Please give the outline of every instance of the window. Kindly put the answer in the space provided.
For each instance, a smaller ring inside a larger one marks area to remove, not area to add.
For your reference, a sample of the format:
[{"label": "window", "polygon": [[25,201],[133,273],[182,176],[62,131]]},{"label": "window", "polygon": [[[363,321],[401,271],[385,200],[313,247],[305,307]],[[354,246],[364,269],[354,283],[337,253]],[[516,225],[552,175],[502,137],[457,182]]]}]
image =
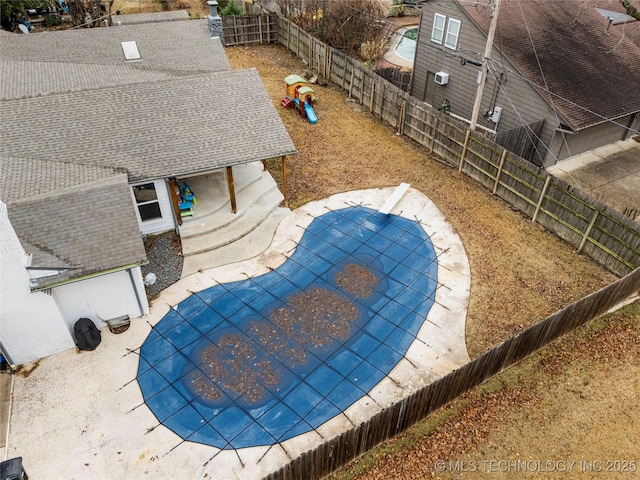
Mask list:
[{"label": "window", "polygon": [[447,31],[445,41],[445,47],[455,50],[457,48],[457,44],[460,31],[460,27],[461,23],[460,21],[452,18],[450,18],[448,22]]},{"label": "window", "polygon": [[163,217],[162,215],[154,183],[147,183],[149,184],[138,185],[133,187],[133,190],[141,220],[144,221]]},{"label": "window", "polygon": [[431,40],[437,43],[441,44],[443,39],[444,33],[445,22],[446,18],[444,15],[436,13],[435,16],[431,36]]}]

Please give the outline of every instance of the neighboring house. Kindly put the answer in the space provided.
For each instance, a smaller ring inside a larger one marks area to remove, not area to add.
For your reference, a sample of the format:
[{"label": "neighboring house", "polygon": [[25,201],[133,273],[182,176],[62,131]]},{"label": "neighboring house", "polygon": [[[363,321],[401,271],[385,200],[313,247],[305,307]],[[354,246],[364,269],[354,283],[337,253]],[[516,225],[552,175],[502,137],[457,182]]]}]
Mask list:
[{"label": "neighboring house", "polygon": [[[498,142],[541,166],[549,166],[569,157],[635,135],[640,129],[640,22],[626,15],[618,0],[580,1],[573,0],[557,1],[537,0],[503,1],[500,7],[494,43],[478,123],[485,130],[496,131]],[[430,1],[423,3],[419,37],[415,55],[412,95],[437,108],[443,107],[455,116],[470,120],[477,89],[477,82],[493,11],[488,2],[452,2]]]},{"label": "neighboring house", "polygon": [[[2,35],[1,61],[0,198],[2,273],[1,280],[0,335],[2,350],[15,363],[26,363],[74,346],[73,326],[80,317],[88,317],[102,329],[105,320],[123,316],[140,317],[149,312],[140,266],[147,262],[141,235],[176,229],[181,220],[176,192],[176,180],[221,170],[232,176],[232,166],[290,155],[297,152],[255,69],[232,71],[219,38],[211,38],[205,20],[137,24],[26,35]],[[140,59],[127,60],[122,42],[135,42]]]}]

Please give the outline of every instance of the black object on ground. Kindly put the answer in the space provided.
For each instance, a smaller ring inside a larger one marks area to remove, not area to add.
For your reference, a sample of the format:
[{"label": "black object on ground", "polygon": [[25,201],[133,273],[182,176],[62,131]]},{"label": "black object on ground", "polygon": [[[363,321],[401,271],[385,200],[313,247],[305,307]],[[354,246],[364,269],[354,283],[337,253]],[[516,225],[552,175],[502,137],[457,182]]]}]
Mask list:
[{"label": "black object on ground", "polygon": [[22,465],[22,457],[17,457],[4,461],[0,462],[0,478],[3,480],[28,480],[28,477]]},{"label": "black object on ground", "polygon": [[81,350],[94,350],[101,343],[101,333],[90,319],[86,318],[81,318],[74,324],[74,331],[76,339],[76,345]]}]

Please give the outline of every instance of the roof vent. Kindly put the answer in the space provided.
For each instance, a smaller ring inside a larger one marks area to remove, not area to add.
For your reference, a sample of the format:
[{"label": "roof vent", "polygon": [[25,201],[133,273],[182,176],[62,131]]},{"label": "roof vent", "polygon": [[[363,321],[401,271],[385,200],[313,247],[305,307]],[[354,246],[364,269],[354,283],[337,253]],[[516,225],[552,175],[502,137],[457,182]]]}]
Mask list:
[{"label": "roof vent", "polygon": [[128,41],[124,42],[121,42],[122,47],[125,57],[126,61],[136,61],[141,59],[140,54],[137,45],[135,41]]}]

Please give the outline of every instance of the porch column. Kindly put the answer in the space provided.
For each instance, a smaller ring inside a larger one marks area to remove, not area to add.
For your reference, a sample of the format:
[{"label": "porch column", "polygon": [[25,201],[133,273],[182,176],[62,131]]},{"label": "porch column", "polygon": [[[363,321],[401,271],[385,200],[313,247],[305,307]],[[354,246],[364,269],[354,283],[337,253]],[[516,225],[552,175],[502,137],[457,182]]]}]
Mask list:
[{"label": "porch column", "polygon": [[167,180],[170,196],[172,201],[174,214],[176,218],[177,223],[180,227],[182,224],[182,218],[180,214],[178,194],[177,195],[178,186],[175,178],[171,178]]},{"label": "porch column", "polygon": [[284,201],[284,205],[287,209],[289,207],[287,182],[286,167],[286,155],[281,157],[282,161],[282,181],[283,191]]},{"label": "porch column", "polygon": [[229,190],[232,213],[237,213],[237,209],[235,191],[233,175],[231,166],[226,166],[226,174]]}]

